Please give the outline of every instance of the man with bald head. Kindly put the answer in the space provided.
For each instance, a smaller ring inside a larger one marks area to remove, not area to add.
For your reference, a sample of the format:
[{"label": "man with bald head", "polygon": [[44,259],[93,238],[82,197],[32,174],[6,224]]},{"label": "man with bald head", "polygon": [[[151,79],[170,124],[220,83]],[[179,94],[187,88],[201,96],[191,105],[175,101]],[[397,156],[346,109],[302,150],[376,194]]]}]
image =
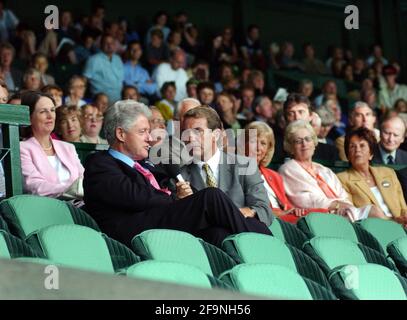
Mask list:
[{"label": "man with bald head", "polygon": [[406,133],[406,127],[404,121],[400,117],[396,116],[385,119],[382,123],[380,129],[380,142],[378,148],[375,150],[374,155],[373,162],[380,164],[386,164],[407,165],[407,152],[403,150],[399,149],[400,145],[404,141]]}]

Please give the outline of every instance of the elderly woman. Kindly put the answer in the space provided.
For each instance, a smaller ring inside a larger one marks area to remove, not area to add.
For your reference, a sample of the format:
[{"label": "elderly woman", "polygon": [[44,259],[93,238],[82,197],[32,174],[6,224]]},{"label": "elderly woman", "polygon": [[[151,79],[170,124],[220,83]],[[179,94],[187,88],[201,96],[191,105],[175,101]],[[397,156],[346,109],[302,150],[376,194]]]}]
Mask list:
[{"label": "elderly woman", "polygon": [[55,122],[55,113],[56,107],[52,97],[44,93],[28,91],[23,94],[21,103],[29,107],[31,126],[32,133],[28,139],[20,143],[21,164],[22,170],[24,189],[27,193],[43,196],[58,197],[68,194],[74,197],[81,197],[80,189],[84,170],[80,162],[74,146],[68,143],[52,139],[50,133],[54,130]]},{"label": "elderly woman", "polygon": [[407,214],[407,206],[405,201],[400,183],[393,169],[384,167],[374,167],[370,166],[370,161],[373,157],[373,153],[376,143],[375,133],[367,128],[362,127],[347,134],[345,140],[345,152],[351,164],[351,168],[338,174],[338,177],[354,205],[361,207],[371,204],[379,208],[383,218],[396,218],[398,220]]},{"label": "elderly woman", "polygon": [[294,223],[302,216],[307,214],[309,212],[327,212],[327,209],[308,209],[296,208],[286,196],[284,183],[282,178],[277,172],[267,168],[274,154],[275,142],[273,130],[266,123],[259,121],[255,121],[246,126],[245,131],[245,144],[245,155],[251,157],[256,158],[264,185],[268,195],[273,212],[277,216],[278,216],[283,220]]},{"label": "elderly woman", "polygon": [[56,109],[56,133],[61,137],[63,141],[72,142],[80,142],[81,130],[81,125],[80,121],[81,115],[81,111],[75,106],[62,106]]},{"label": "elderly woman", "polygon": [[86,104],[88,105],[83,106],[81,112],[82,135],[80,138],[80,142],[98,144],[107,144],[107,140],[101,138],[99,135],[102,128],[103,120],[103,115],[101,111],[96,107],[92,105]]},{"label": "elderly woman", "polygon": [[299,120],[289,124],[286,129],[284,140],[284,148],[293,158],[280,167],[279,172],[283,178],[288,199],[297,207],[312,208],[327,208],[330,212],[349,217],[352,222],[370,216],[381,217],[384,215],[374,206],[370,205],[360,208],[356,208],[351,201],[346,191],[342,186],[336,175],[329,169],[317,163],[312,162],[312,158],[318,141],[315,132],[309,123],[303,120]]}]

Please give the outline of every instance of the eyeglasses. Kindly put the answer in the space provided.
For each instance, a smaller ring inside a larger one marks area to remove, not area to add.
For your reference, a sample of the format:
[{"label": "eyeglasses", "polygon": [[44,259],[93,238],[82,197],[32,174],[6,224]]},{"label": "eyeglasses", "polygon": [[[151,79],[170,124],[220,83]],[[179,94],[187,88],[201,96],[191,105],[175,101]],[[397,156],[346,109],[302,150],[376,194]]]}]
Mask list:
[{"label": "eyeglasses", "polygon": [[88,114],[83,117],[87,120],[90,120],[101,121],[105,118],[104,117],[103,115],[96,115],[96,116],[94,115]]},{"label": "eyeglasses", "polygon": [[312,142],[313,140],[314,139],[310,136],[306,136],[308,137],[301,138],[297,138],[293,140],[294,144],[300,145],[304,143],[304,141],[307,142]]}]

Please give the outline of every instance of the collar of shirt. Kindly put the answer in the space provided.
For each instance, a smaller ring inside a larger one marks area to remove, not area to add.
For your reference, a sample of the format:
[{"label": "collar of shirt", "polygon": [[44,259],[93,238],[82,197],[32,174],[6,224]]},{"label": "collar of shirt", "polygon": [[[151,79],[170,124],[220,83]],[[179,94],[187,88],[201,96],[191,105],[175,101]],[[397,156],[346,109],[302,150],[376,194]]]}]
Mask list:
[{"label": "collar of shirt", "polygon": [[[220,161],[221,155],[221,153],[219,149],[217,149],[214,155],[206,162],[209,166],[217,181],[218,181],[218,169]],[[201,171],[202,176],[204,177],[204,182],[206,179],[206,175],[203,169],[203,166],[205,162],[200,161],[197,165],[198,165]]]},{"label": "collar of shirt", "polygon": [[135,161],[126,155],[116,150],[110,148],[108,151],[110,155],[116,159],[121,161],[123,162],[129,166],[133,168],[135,163]]},{"label": "collar of shirt", "polygon": [[396,159],[396,152],[397,150],[392,151],[391,153],[387,153],[382,147],[383,146],[379,145],[379,149],[383,163],[386,164],[387,164],[388,160],[387,159],[390,154],[393,158],[393,162],[395,163]]}]

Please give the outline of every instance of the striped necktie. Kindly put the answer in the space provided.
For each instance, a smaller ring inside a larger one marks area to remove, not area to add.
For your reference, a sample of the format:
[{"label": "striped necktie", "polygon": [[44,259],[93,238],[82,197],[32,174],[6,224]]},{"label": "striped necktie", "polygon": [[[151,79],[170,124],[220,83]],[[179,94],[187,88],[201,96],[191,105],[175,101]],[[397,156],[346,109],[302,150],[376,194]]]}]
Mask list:
[{"label": "striped necktie", "polygon": [[207,187],[217,187],[217,182],[215,178],[211,169],[207,163],[204,163],[203,166],[203,168],[205,172],[207,177],[206,182]]}]

